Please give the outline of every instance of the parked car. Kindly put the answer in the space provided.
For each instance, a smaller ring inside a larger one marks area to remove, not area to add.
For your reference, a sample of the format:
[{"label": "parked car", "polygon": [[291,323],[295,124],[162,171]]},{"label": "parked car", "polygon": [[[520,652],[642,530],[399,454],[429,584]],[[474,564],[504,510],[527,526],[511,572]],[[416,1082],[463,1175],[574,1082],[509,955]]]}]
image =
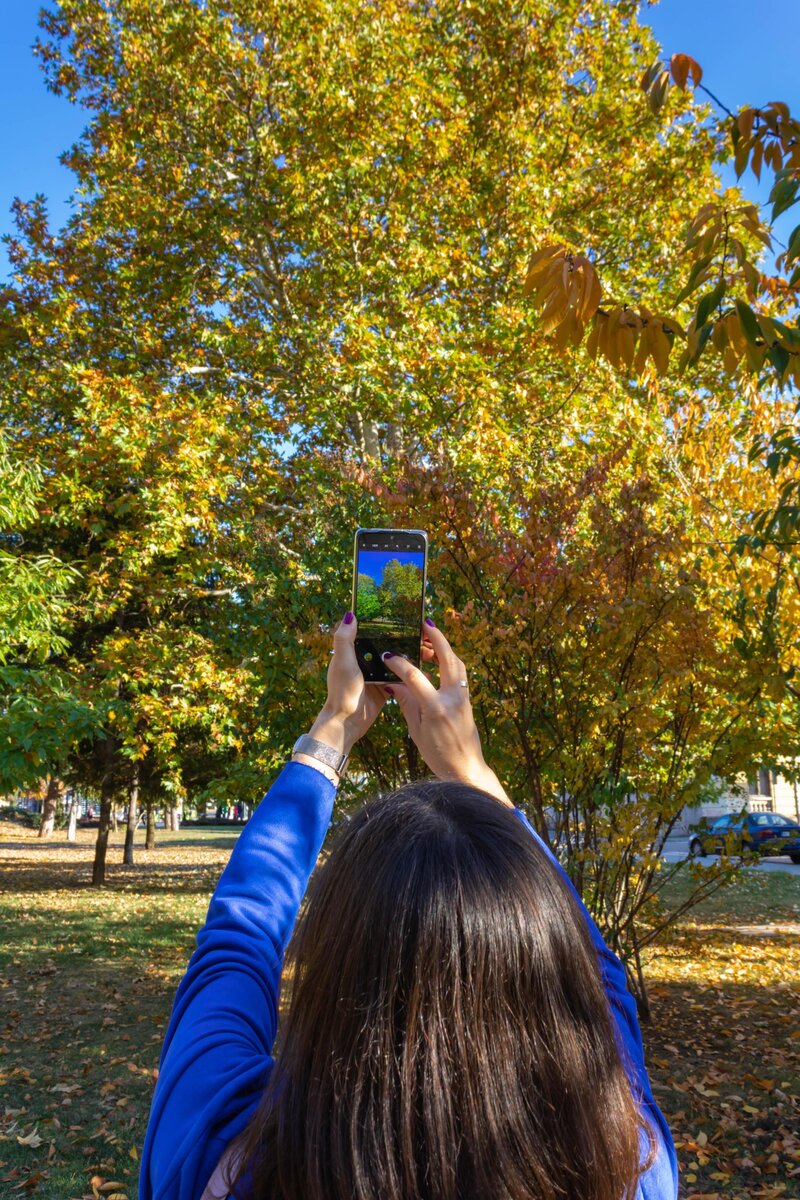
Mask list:
[{"label": "parked car", "polygon": [[691,855],[701,857],[709,853],[736,853],[746,850],[762,855],[788,855],[793,863],[800,864],[800,824],[780,814],[772,812],[755,812],[743,814],[727,814],[716,819],[706,831],[698,828],[690,840],[689,850]]}]

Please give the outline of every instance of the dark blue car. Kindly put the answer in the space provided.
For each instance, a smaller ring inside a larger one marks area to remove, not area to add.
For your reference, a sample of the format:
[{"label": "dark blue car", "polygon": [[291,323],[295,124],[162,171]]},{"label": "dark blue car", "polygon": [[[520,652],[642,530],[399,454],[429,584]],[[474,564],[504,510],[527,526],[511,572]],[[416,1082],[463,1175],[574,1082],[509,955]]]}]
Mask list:
[{"label": "dark blue car", "polygon": [[800,824],[782,815],[771,812],[756,812],[744,814],[728,814],[715,820],[707,831],[698,831],[691,838],[689,848],[690,854],[701,857],[709,853],[740,853],[743,849],[762,855],[788,855],[793,863],[800,864]]}]

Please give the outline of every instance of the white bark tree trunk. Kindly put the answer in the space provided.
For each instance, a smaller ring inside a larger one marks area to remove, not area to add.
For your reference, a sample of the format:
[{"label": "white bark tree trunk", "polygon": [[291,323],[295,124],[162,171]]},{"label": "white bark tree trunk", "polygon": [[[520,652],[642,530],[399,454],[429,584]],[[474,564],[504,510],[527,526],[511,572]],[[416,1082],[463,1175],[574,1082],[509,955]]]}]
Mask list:
[{"label": "white bark tree trunk", "polygon": [[61,790],[61,782],[53,775],[48,781],[47,791],[43,802],[42,819],[38,834],[39,838],[51,837],[54,830],[55,819],[58,801]]},{"label": "white bark tree trunk", "polygon": [[78,813],[78,800],[76,791],[72,790],[68,813],[67,834],[68,841],[72,843],[76,842],[77,819]]}]

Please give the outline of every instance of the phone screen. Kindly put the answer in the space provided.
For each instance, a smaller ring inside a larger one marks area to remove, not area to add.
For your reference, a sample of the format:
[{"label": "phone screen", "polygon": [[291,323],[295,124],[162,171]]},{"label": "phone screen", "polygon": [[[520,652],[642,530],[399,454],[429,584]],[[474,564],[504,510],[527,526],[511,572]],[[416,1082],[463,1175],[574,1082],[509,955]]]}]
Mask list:
[{"label": "phone screen", "polygon": [[354,609],[358,624],[355,652],[365,679],[371,682],[382,682],[397,678],[382,664],[381,655],[386,651],[405,655],[414,665],[419,665],[421,629],[425,591],[427,539],[422,532],[395,530],[359,530],[356,539],[354,586]]}]

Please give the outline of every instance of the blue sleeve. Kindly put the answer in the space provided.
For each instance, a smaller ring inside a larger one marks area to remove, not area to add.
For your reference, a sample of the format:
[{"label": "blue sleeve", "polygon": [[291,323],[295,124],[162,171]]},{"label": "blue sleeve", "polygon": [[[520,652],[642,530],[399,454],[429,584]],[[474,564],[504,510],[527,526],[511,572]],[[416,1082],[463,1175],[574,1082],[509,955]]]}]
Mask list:
[{"label": "blue sleeve", "polygon": [[302,763],[288,763],[243,830],[218,883],[185,974],[177,990],[163,1048],[142,1154],[139,1188],[139,1200],[198,1200],[224,1150],[246,1125],[260,1099],[272,1066],[271,1050],[277,1029],[279,985],[284,953],[296,921],[298,911],[330,821],[335,788],[322,773]]},{"label": "blue sleeve", "polygon": [[678,1193],[678,1172],[676,1152],[669,1127],[653,1096],[645,1064],[643,1043],[637,1013],[636,1003],[627,986],[625,970],[619,959],[606,945],[598,928],[564,869],[521,811],[516,810],[518,816],[544,851],[572,893],[583,914],[598,956],[601,974],[615,1024],[625,1066],[635,1098],[647,1117],[655,1138],[657,1151],[654,1163],[640,1178],[636,1200],[676,1200]]}]

